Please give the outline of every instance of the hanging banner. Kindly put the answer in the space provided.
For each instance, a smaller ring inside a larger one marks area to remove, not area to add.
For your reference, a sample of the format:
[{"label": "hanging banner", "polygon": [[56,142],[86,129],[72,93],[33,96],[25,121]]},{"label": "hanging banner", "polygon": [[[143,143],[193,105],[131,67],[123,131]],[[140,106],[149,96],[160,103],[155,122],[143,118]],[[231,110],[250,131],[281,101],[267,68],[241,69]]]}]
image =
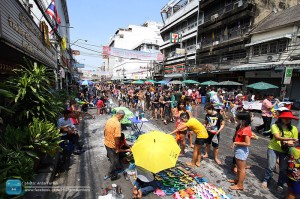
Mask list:
[{"label": "hanging banner", "polygon": [[141,51],[131,50],[124,49],[111,47],[107,46],[103,46],[103,55],[108,55],[118,57],[131,59],[146,60],[151,61],[149,60],[163,61],[164,56],[163,55],[163,54],[159,52],[157,53],[150,53]]},{"label": "hanging banner", "polygon": [[285,72],[284,80],[283,84],[290,84],[291,82],[292,75],[293,69],[290,67],[286,67]]}]

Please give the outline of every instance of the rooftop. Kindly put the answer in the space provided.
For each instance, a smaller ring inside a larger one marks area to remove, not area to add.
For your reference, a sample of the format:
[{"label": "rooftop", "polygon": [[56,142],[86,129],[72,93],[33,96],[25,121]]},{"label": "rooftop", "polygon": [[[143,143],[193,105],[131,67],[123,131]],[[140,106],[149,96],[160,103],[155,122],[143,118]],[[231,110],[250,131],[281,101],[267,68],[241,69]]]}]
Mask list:
[{"label": "rooftop", "polygon": [[300,23],[300,4],[297,5],[282,11],[275,13],[277,12],[274,12],[264,20],[263,20],[261,24],[260,24],[254,29],[252,33],[255,33],[264,32],[271,29],[282,26],[289,25],[295,23]]}]

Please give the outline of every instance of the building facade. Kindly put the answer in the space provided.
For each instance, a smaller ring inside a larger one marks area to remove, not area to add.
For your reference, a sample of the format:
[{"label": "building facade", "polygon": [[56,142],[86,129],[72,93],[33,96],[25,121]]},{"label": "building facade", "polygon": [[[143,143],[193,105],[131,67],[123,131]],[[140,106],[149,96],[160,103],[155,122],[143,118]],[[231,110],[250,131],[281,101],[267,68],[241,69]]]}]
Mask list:
[{"label": "building facade", "polygon": [[[283,13],[295,7],[299,2],[296,0],[289,0],[283,1],[277,0],[271,1],[249,0],[203,0],[199,1],[189,0],[172,0],[160,11],[163,17],[164,25],[161,32],[164,42],[160,49],[163,53],[165,57],[163,65],[164,71],[164,78],[170,77],[175,78],[185,78],[194,79],[200,82],[208,80],[223,81],[227,80],[238,81],[244,84],[252,83],[258,80],[247,78],[252,75],[250,66],[256,65],[255,70],[267,69],[269,74],[259,73],[260,78],[271,77],[278,78],[276,85],[281,87],[281,80],[282,74],[278,70],[270,72],[270,67],[266,67],[270,61],[279,63],[283,61],[287,64],[291,50],[296,54],[293,59],[298,57],[296,50],[290,46],[297,46],[297,25],[295,25],[297,18],[293,15],[286,14],[281,26],[273,27],[264,33],[262,30],[258,31],[258,27],[266,27],[265,22],[276,14]],[[170,43],[170,33],[177,33],[182,35],[182,43]],[[270,38],[274,38],[273,44],[268,43],[262,45],[254,43],[266,39],[271,42]],[[176,49],[181,47],[186,50],[186,54],[176,53]],[[292,25],[288,22],[293,21]]]},{"label": "building facade", "polygon": [[[129,25],[127,29],[122,28],[118,29],[114,35],[110,40],[108,44],[109,47],[123,49],[139,51],[147,53],[159,53],[159,47],[162,43],[162,39],[160,35],[160,29],[163,25],[161,23],[153,22],[146,22],[142,25]],[[154,60],[148,60],[130,59],[125,57],[117,56],[104,56],[105,64],[105,71],[109,71],[112,80],[134,79],[132,80],[150,78],[152,71],[153,67],[157,62]]]},{"label": "building facade", "polygon": [[[69,48],[69,40],[70,36],[68,28],[69,24],[66,2],[65,0],[57,0],[56,5],[62,23],[61,23],[58,31],[53,34],[49,34],[55,27],[54,21],[45,12],[51,1],[46,2],[35,0],[5,0],[0,2],[0,12],[1,16],[0,27],[0,78],[3,80],[13,74],[12,70],[19,67],[21,65],[26,67],[26,60],[39,64],[42,64],[53,70],[56,77],[56,84],[52,87],[60,88],[68,83],[67,81],[63,82],[62,75],[68,73],[68,71],[60,71],[63,66],[71,68],[70,63],[72,59]],[[61,46],[62,43],[63,37],[66,42],[65,48]]]}]

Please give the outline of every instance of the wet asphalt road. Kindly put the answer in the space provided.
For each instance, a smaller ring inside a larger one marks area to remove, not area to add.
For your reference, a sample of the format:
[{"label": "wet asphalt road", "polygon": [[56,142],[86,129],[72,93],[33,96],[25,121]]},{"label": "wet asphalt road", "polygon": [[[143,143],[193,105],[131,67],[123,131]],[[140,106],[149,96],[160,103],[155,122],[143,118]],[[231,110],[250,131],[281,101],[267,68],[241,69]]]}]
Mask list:
[{"label": "wet asphalt road", "polygon": [[[111,179],[105,180],[103,179],[107,172],[109,163],[106,157],[106,151],[103,142],[103,131],[106,120],[111,116],[107,115],[102,116],[96,115],[96,119],[86,119],[80,127],[81,140],[83,140],[85,152],[78,156],[72,156],[71,163],[67,170],[57,175],[53,183],[56,185],[65,187],[65,191],[57,191],[49,192],[48,199],[83,199],[87,198],[96,199],[103,193],[103,189],[112,185]],[[251,169],[247,169],[247,175],[245,183],[245,190],[241,192],[228,190],[230,184],[225,181],[235,177],[231,170],[233,151],[230,147],[232,142],[232,138],[235,131],[235,125],[227,121],[225,128],[221,134],[219,157],[222,163],[221,167],[213,161],[212,155],[209,159],[202,160],[200,168],[196,168],[196,171],[200,173],[207,178],[209,182],[222,189],[228,194],[232,195],[233,198],[282,198],[284,195],[276,193],[276,182],[279,175],[275,174],[268,190],[263,190],[259,187],[264,176],[264,170],[267,161],[266,156],[267,147],[269,139],[259,135],[259,140],[252,140],[249,157],[246,164],[251,165]],[[173,122],[165,126],[161,120],[156,121],[152,120],[149,123],[145,123],[142,129],[145,133],[154,130],[160,130],[168,133],[175,129],[175,125]],[[121,186],[125,199],[131,199],[132,183],[122,178],[114,182]],[[204,112],[203,107],[195,106],[192,114],[202,122],[204,121]],[[185,157],[179,157],[183,161],[191,161],[192,149],[188,147]],[[76,191],[68,190],[68,186],[85,186],[86,191]],[[147,199],[155,199],[160,198],[152,194],[145,197]],[[261,121],[255,117],[253,124],[258,125]],[[88,111],[93,114],[95,113],[95,108]],[[146,118],[150,118],[149,112],[146,112]],[[128,134],[128,131],[123,132]],[[171,196],[166,198],[172,198]]]}]

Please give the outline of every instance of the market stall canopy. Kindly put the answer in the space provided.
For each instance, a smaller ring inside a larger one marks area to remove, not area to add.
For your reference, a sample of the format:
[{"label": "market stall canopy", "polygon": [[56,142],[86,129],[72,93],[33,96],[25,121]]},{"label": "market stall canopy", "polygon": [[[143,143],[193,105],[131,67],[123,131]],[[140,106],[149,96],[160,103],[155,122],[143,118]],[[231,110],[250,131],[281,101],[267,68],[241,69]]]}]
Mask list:
[{"label": "market stall canopy", "polygon": [[183,83],[190,84],[199,84],[201,83],[194,80],[184,80]]},{"label": "market stall canopy", "polygon": [[173,81],[168,82],[171,84],[182,84],[182,81],[177,80],[173,80]]},{"label": "market stall canopy", "polygon": [[154,80],[146,80],[145,82],[148,83],[146,82],[155,83],[157,82]]},{"label": "market stall canopy", "polygon": [[132,84],[144,84],[144,81],[140,80],[136,80],[138,81],[133,81]]},{"label": "market stall canopy", "polygon": [[258,83],[251,84],[246,87],[259,90],[264,90],[278,88],[277,86],[264,82],[256,82]]},{"label": "market stall canopy", "polygon": [[208,81],[206,81],[199,84],[203,85],[218,85],[218,82],[217,82],[210,80]]},{"label": "market stall canopy", "polygon": [[93,85],[94,83],[94,82],[89,80],[85,80],[81,82],[80,85]]},{"label": "market stall canopy", "polygon": [[231,81],[227,80],[229,81],[223,81],[218,83],[217,85],[228,86],[239,86],[244,85],[238,82]]},{"label": "market stall canopy", "polygon": [[157,173],[163,170],[170,168],[175,167],[180,151],[180,149],[175,139],[172,135],[166,134],[163,132],[157,131],[153,131],[148,133],[140,135],[135,143],[132,148],[132,151],[136,165],[154,173]]}]

